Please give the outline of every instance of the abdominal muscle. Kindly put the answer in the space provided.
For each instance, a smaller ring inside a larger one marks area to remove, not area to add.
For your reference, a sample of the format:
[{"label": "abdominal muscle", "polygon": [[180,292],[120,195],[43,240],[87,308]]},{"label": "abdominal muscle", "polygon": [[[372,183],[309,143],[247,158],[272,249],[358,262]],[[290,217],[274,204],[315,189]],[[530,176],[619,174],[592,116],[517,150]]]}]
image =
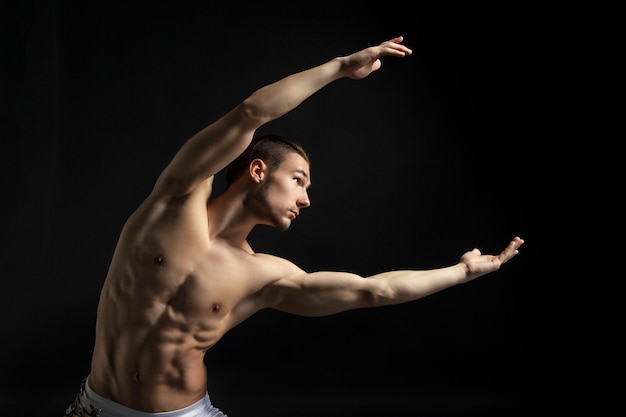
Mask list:
[{"label": "abdominal muscle", "polygon": [[[101,296],[96,327],[96,340],[89,379],[89,385],[97,394],[134,409],[146,412],[160,412],[178,410],[194,403],[206,396],[207,386],[207,372],[203,361],[205,352],[218,340],[219,317],[209,318],[205,316],[203,320],[176,309],[175,302],[164,303],[154,300],[133,298],[116,292],[114,283],[106,282]],[[175,298],[185,298],[185,288],[179,288]]]}]

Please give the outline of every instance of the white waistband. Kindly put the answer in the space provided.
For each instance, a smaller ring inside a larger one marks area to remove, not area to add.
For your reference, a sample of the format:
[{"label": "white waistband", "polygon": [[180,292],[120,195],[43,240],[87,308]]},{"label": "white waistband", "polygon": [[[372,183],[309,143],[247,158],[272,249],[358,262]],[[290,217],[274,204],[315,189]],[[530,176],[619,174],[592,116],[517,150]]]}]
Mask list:
[{"label": "white waistband", "polygon": [[96,393],[91,389],[87,379],[81,402],[82,406],[88,410],[93,406],[100,410],[99,417],[148,417],[152,416],[167,417],[228,417],[216,408],[212,406],[208,393],[204,398],[184,408],[178,410],[165,412],[151,413],[139,411],[130,408],[116,402],[103,397]]}]

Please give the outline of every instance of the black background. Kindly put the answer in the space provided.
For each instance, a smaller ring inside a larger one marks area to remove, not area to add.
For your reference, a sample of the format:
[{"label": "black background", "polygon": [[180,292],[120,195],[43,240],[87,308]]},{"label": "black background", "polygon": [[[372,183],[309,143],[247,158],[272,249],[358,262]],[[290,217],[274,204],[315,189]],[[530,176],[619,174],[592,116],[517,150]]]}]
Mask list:
[{"label": "black background", "polygon": [[624,342],[624,231],[619,134],[607,128],[616,112],[610,105],[616,86],[611,77],[615,55],[613,9],[522,4],[509,6],[331,3],[106,2],[2,2],[1,113],[2,302],[1,387],[0,404],[4,413],[60,416],[89,370],[97,299],[117,237],[125,219],[150,190],[157,175],[186,139],[223,114],[256,89],[282,77],[402,34],[414,53],[406,59],[385,58],[382,69],[363,81],[339,80],[311,97],[294,111],[260,129],[297,138],[312,157],[312,205],[285,234],[259,227],[249,239],[256,250],[286,257],[307,270],[336,269],[367,275],[391,269],[424,269],[450,265],[475,245],[485,252],[497,252],[517,233],[527,240],[519,256],[497,273],[409,304],[311,319],[264,310],[230,332],[206,355],[212,401],[231,416],[331,416],[532,415],[623,406]]}]

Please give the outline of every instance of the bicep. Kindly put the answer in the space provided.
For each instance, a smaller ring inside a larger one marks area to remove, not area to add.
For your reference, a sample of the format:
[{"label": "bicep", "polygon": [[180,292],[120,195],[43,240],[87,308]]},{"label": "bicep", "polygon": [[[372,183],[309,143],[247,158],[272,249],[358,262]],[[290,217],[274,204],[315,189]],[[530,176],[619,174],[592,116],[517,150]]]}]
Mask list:
[{"label": "bicep", "polygon": [[269,288],[267,294],[272,294],[269,298],[272,308],[294,314],[306,316],[323,316],[337,313],[348,310],[376,306],[381,295],[385,290],[385,281],[367,279],[355,274],[344,272],[322,271],[318,272],[298,274],[278,281]]},{"label": "bicep", "polygon": [[194,135],[181,147],[172,160],[160,175],[156,187],[161,189],[166,193],[174,195],[183,195],[191,191],[195,186],[218,173],[244,151],[252,139],[256,125],[247,122],[243,110],[236,108],[230,112]]}]

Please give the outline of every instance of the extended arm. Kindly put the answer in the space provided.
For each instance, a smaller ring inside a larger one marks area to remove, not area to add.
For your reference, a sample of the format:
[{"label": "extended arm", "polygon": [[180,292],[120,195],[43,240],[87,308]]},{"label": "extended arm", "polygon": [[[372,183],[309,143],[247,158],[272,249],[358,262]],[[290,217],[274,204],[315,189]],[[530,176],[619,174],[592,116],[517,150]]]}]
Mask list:
[{"label": "extended arm", "polygon": [[191,191],[196,185],[217,173],[243,152],[250,142],[255,131],[261,126],[286,114],[324,86],[340,78],[362,79],[381,67],[380,58],[384,56],[404,57],[413,51],[401,44],[403,37],[397,37],[379,45],[367,48],[347,56],[335,58],[321,65],[286,77],[256,91],[225,115],[189,139],[182,147],[161,175],[157,183],[156,189],[164,193],[175,195],[183,195]]},{"label": "extended arm", "polygon": [[410,302],[459,284],[467,282],[486,274],[497,271],[502,265],[518,254],[518,249],[525,241],[516,236],[499,255],[484,255],[477,249],[465,253],[457,264],[447,267],[428,270],[402,270],[386,272],[363,278],[354,274],[339,272],[318,272],[310,274],[301,274],[282,281],[267,293],[273,295],[267,299],[273,303],[274,308],[291,313],[308,316],[322,316],[352,309],[382,306]]}]

